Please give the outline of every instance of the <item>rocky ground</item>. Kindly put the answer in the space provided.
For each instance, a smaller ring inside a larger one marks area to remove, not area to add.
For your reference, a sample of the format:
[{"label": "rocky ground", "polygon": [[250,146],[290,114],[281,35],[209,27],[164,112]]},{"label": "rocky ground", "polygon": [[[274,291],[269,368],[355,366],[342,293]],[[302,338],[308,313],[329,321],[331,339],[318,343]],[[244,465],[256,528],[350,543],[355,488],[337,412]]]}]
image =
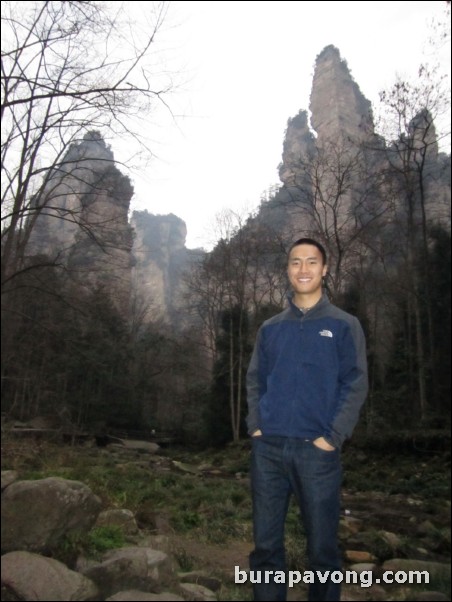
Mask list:
[{"label": "rocky ground", "polygon": [[[117,510],[122,500],[136,526],[127,536],[127,545],[159,549],[169,554],[176,562],[181,579],[196,582],[214,592],[203,598],[186,596],[186,599],[201,599],[252,600],[250,584],[234,584],[234,568],[246,569],[252,544],[247,467],[249,450],[247,443],[222,450],[189,451],[183,448],[162,450],[145,443],[133,442],[129,446],[118,443],[102,448],[90,446],[70,452],[64,450],[58,463],[51,459],[47,448],[12,447],[4,449],[4,469],[18,469],[19,478],[32,478],[54,474],[80,480],[89,475],[91,488],[101,499],[105,510]],[[448,496],[447,453],[426,454],[421,456],[355,452],[352,448],[344,453],[345,474],[340,539],[347,569],[372,573],[374,584],[370,586],[344,585],[342,600],[450,600],[450,504]],[[429,570],[431,577],[430,585],[417,585],[375,583],[385,571]],[[304,570],[303,536],[297,537],[289,530],[289,560],[291,570]],[[130,493],[141,488],[141,477],[148,483],[159,483],[166,502],[158,504],[156,497],[148,503]],[[306,586],[295,586],[289,590],[289,600],[306,600]],[[100,466],[108,466],[117,482],[113,486],[101,471]],[[121,491],[121,479],[125,474],[133,481],[130,491]],[[230,500],[221,500],[222,491],[227,491],[228,484],[235,490]],[[118,514],[114,512],[109,518],[104,516],[104,524],[117,521]],[[79,458],[77,472],[70,467],[74,454]],[[116,498],[108,497],[117,485]],[[94,481],[92,474],[93,466],[98,471]]]}]

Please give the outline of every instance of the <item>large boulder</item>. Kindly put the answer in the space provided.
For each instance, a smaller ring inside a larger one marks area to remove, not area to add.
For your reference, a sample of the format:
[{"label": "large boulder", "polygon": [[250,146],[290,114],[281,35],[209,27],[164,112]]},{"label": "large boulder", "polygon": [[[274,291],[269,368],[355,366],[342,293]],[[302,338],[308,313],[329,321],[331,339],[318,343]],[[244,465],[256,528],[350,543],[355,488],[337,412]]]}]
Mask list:
[{"label": "large boulder", "polygon": [[33,481],[17,481],[6,488],[2,495],[1,521],[2,553],[17,550],[48,553],[58,547],[64,537],[69,534],[89,531],[96,521],[101,508],[101,502],[88,486],[80,482],[54,477]]}]

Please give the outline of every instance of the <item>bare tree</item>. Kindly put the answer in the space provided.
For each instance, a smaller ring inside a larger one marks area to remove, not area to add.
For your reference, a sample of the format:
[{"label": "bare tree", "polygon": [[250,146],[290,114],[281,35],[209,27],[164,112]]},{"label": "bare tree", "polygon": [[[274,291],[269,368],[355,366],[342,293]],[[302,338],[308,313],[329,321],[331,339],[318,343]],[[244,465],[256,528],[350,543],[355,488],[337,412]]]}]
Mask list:
[{"label": "bare tree", "polygon": [[374,160],[362,143],[356,144],[349,140],[331,140],[300,158],[298,164],[294,165],[295,179],[282,201],[295,217],[301,231],[322,241],[328,251],[328,287],[333,299],[337,299],[351,279],[354,272],[362,265],[369,254],[367,243],[373,231],[388,210],[388,199],[380,196],[381,174]]},{"label": "bare tree", "polygon": [[[85,226],[77,210],[61,212],[58,200],[61,190],[52,195],[53,184],[72,171],[75,164],[64,161],[71,143],[80,141],[88,131],[97,130],[104,138],[121,136],[146,143],[131,127],[132,116],[145,116],[159,103],[165,103],[165,96],[172,87],[169,77],[165,80],[148,64],[155,40],[164,20],[167,8],[165,2],[153,4],[147,32],[141,36],[121,11],[104,2],[71,2],[37,1],[28,3],[2,2],[2,69],[1,73],[2,175],[1,194],[2,220],[2,283],[23,268],[23,261],[29,236],[39,214],[46,212],[81,227]],[[76,176],[84,180],[83,169]]]},{"label": "bare tree", "polygon": [[385,149],[390,185],[395,192],[398,200],[394,220],[397,225],[397,237],[404,276],[401,280],[404,286],[407,318],[414,324],[408,323],[406,343],[407,355],[415,357],[410,362],[410,380],[414,383],[417,379],[417,395],[419,402],[421,420],[426,418],[432,406],[432,397],[438,397],[437,385],[438,377],[436,351],[439,343],[435,339],[434,316],[435,301],[432,294],[430,265],[428,260],[435,237],[430,234],[439,227],[450,230],[450,157],[440,151],[450,149],[450,75],[444,71],[442,61],[450,45],[450,3],[447,4],[442,18],[431,21],[424,51],[425,61],[419,66],[417,76],[413,81],[399,76],[391,87],[380,94],[380,109],[379,128],[389,142]]},{"label": "bare tree", "polygon": [[[444,186],[450,161],[444,161],[438,147],[442,140],[450,135],[450,127],[437,133],[435,119],[443,123],[442,117],[450,105],[450,99],[443,86],[445,80],[438,75],[435,69],[429,69],[424,65],[419,68],[418,80],[414,83],[398,79],[390,89],[381,93],[383,120],[384,128],[392,138],[384,150],[388,167],[387,182],[397,200],[393,220],[397,227],[398,249],[405,277],[401,280],[405,291],[408,319],[414,318],[414,328],[407,327],[407,348],[414,344],[416,361],[410,365],[411,380],[416,376],[421,419],[425,419],[430,405],[427,389],[428,373],[432,373],[433,395],[436,381],[434,359],[436,344],[434,339],[433,316],[433,301],[428,281],[430,276],[428,261],[430,246],[429,230],[437,225],[450,227],[450,191]],[[423,313],[427,316],[427,337],[423,332]]]},{"label": "bare tree", "polygon": [[213,251],[202,258],[198,266],[185,278],[189,292],[187,296],[196,312],[204,330],[204,336],[212,358],[212,365],[219,365],[218,341],[222,339],[221,373],[216,376],[227,382],[230,422],[234,441],[239,441],[244,404],[244,375],[252,337],[250,333],[251,322],[250,317],[257,316],[265,305],[281,306],[287,282],[280,261],[283,245],[279,235],[258,220],[254,220],[246,210],[240,211],[226,210],[217,215],[214,227],[218,242]]}]

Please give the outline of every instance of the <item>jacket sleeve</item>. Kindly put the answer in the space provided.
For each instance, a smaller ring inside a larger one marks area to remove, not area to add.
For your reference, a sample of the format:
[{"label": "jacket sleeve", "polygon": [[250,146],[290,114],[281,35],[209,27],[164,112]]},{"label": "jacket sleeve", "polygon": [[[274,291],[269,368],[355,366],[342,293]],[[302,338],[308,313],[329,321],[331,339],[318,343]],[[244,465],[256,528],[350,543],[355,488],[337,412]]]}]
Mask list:
[{"label": "jacket sleeve", "polygon": [[259,401],[266,390],[265,361],[262,342],[263,336],[262,326],[257,335],[255,345],[247,373],[247,394],[248,414],[246,419],[248,432],[250,435],[260,428]]},{"label": "jacket sleeve", "polygon": [[330,432],[325,434],[325,438],[335,447],[340,448],[346,439],[350,438],[358,420],[360,411],[368,392],[367,358],[365,337],[361,326],[357,318],[353,317],[349,328],[347,328],[340,348],[340,365],[338,410],[333,420]]}]

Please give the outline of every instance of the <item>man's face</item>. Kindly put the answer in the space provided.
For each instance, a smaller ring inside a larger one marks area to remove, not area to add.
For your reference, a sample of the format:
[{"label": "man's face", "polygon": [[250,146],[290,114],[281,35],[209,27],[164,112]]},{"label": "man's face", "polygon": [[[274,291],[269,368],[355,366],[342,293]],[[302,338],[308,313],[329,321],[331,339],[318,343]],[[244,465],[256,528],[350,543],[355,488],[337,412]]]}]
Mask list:
[{"label": "man's face", "polygon": [[322,279],[326,274],[327,270],[327,266],[323,264],[323,259],[320,251],[315,245],[303,244],[293,248],[290,253],[288,263],[288,275],[290,283],[295,293],[309,295],[321,292],[322,283]]}]

